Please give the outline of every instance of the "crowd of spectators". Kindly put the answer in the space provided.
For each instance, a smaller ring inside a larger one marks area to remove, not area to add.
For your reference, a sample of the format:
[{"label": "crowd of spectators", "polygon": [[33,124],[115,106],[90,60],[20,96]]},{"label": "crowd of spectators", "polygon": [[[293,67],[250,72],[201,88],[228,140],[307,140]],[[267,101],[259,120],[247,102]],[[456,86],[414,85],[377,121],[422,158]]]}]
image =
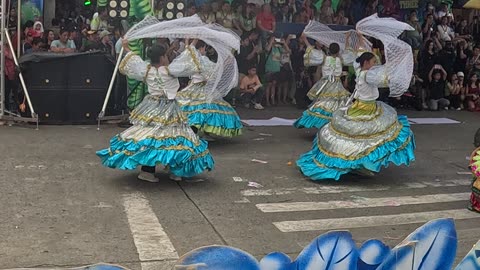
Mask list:
[{"label": "crowd of spectators", "polygon": [[[267,3],[262,0],[235,0],[228,2],[214,0],[200,3],[187,3],[186,15],[197,14],[205,23],[217,23],[237,33],[241,38],[241,49],[236,55],[240,74],[239,87],[233,90],[228,100],[235,104],[238,100],[243,106],[258,109],[271,106],[287,104],[295,104],[301,108],[309,104],[306,94],[310,88],[321,76],[321,67],[304,67],[303,58],[307,46],[298,35],[280,33],[276,26],[281,23],[306,23],[310,20],[317,20],[326,24],[349,25],[359,20],[352,15],[355,1],[341,0],[334,12],[331,0],[324,0],[320,6],[315,6],[311,0],[271,0]],[[460,110],[465,109],[473,111],[480,109],[480,22],[477,16],[470,21],[466,18],[454,17],[445,3],[437,7],[429,4],[425,11],[412,11],[405,19],[415,30],[403,33],[401,38],[411,46],[415,57],[415,72],[411,90],[406,96],[392,101],[395,105],[406,106],[411,95],[415,97],[416,108],[434,110],[453,109]],[[21,50],[23,54],[45,51],[60,53],[83,52],[100,50],[114,57],[118,56],[123,29],[120,25],[111,25],[106,8],[99,7],[94,14],[82,13],[78,10],[66,13],[52,21],[53,29],[44,29],[42,23],[29,21],[23,26]],[[173,59],[183,48],[182,41],[157,40],[168,47],[169,56]],[[158,0],[154,8],[154,15],[161,20],[165,19],[166,0]],[[364,11],[363,17],[373,14],[379,9],[378,1],[370,0]],[[346,75],[342,77],[346,89],[353,91],[354,77]],[[381,58],[382,47],[381,43],[372,41],[376,50]]]}]

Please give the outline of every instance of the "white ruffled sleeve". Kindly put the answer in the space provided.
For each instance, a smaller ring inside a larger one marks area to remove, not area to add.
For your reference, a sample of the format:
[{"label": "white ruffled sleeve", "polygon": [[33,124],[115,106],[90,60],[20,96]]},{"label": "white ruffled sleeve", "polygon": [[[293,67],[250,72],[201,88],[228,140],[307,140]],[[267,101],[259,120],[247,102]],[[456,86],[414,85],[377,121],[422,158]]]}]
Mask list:
[{"label": "white ruffled sleeve", "polygon": [[387,88],[389,83],[389,80],[387,70],[385,65],[379,65],[371,68],[366,72],[365,81],[369,84],[373,85],[376,87],[383,88]]},{"label": "white ruffled sleeve", "polygon": [[148,69],[149,64],[144,61],[141,57],[132,52],[129,52],[123,59],[120,64],[119,69],[120,72],[130,78],[136,80],[140,81],[144,81],[146,77]]},{"label": "white ruffled sleeve", "polygon": [[325,56],[325,55],[323,52],[323,51],[315,49],[312,47],[308,47],[304,55],[304,65],[308,67],[313,66],[318,66],[322,64],[324,60]]},{"label": "white ruffled sleeve", "polygon": [[174,77],[190,77],[196,73],[202,73],[205,68],[204,60],[202,60],[200,53],[196,50],[194,46],[191,45],[186,47],[184,51],[177,57],[172,61],[168,67],[169,74]]}]

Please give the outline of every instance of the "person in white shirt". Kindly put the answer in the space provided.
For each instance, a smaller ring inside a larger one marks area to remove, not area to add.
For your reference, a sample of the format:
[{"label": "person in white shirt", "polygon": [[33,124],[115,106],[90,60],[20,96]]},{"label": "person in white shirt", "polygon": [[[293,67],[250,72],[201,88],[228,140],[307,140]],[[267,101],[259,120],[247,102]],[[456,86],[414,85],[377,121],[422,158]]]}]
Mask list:
[{"label": "person in white shirt", "polygon": [[50,44],[50,49],[52,52],[61,53],[72,53],[76,51],[76,46],[74,42],[74,41],[69,39],[69,31],[65,29],[61,29],[59,39],[57,40],[52,41],[51,46]]},{"label": "person in white shirt", "polygon": [[437,26],[437,27],[439,38],[442,42],[451,41],[455,38],[455,34],[453,30],[448,24],[448,20],[447,16],[443,16],[441,20],[441,24]]}]

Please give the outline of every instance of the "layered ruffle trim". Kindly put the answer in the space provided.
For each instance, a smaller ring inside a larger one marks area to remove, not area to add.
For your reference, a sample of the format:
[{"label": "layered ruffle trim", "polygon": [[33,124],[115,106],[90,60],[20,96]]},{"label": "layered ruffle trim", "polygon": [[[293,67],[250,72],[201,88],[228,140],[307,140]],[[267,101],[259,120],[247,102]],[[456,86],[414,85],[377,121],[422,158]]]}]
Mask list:
[{"label": "layered ruffle trim", "polygon": [[303,174],[313,180],[319,180],[332,179],[339,180],[342,175],[349,173],[353,171],[365,169],[374,172],[379,172],[382,167],[387,167],[391,162],[397,166],[404,165],[408,165],[415,160],[414,149],[415,151],[415,144],[414,137],[407,119],[405,116],[399,116],[397,120],[401,123],[402,127],[396,138],[383,143],[379,145],[372,151],[366,155],[355,157],[342,158],[332,156],[318,148],[317,142],[318,138],[315,139],[311,150],[300,157],[297,161],[297,165]]},{"label": "layered ruffle trim", "polygon": [[329,123],[332,117],[332,112],[328,112],[320,108],[310,108],[312,109],[308,109],[303,112],[301,117],[296,120],[293,124],[295,128],[315,128],[319,129],[328,123]]},{"label": "layered ruffle trim", "polygon": [[99,156],[103,165],[112,168],[126,170],[133,170],[140,166],[153,166],[161,164],[170,168],[171,173],[181,177],[191,177],[201,173],[206,170],[211,170],[214,166],[214,160],[209,152],[207,142],[200,140],[200,143],[196,145],[191,141],[183,137],[166,138],[166,139],[147,138],[139,141],[131,140],[124,140],[118,135],[111,139],[110,144],[110,148],[101,150],[97,152],[97,156]]},{"label": "layered ruffle trim", "polygon": [[214,135],[222,137],[232,137],[241,135],[243,127],[241,120],[234,108],[228,104],[218,103],[197,103],[199,104],[183,106],[182,109],[187,116],[189,125],[194,126],[201,131]]}]

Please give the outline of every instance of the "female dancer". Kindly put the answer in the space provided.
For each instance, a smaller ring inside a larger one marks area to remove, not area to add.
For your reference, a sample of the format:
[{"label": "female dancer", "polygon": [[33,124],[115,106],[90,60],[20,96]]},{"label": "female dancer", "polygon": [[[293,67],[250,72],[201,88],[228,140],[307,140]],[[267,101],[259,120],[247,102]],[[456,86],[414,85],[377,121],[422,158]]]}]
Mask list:
[{"label": "female dancer", "polygon": [[243,126],[237,113],[233,107],[222,98],[217,98],[209,103],[204,88],[209,76],[209,72],[213,72],[215,64],[205,56],[207,44],[203,41],[199,41],[196,46],[197,49],[201,55],[201,61],[205,66],[205,73],[197,73],[192,76],[190,83],[187,87],[178,93],[177,99],[182,107],[182,111],[187,115],[190,126],[199,131],[206,140],[211,139],[209,135],[213,135],[221,137],[232,137],[241,135]]},{"label": "female dancer", "polygon": [[393,163],[397,165],[408,164],[414,160],[414,151],[415,145],[412,131],[410,129],[406,116],[398,116],[393,108],[376,100],[379,96],[378,87],[376,81],[380,81],[378,73],[373,72],[369,74],[370,69],[375,65],[375,56],[369,52],[365,52],[356,61],[359,65],[357,72],[356,87],[353,97],[357,100],[346,109],[341,109],[334,112],[331,122],[324,126],[318,133],[311,150],[300,157],[297,164],[304,175],[314,180],[333,179],[338,180],[344,174],[351,172],[379,172],[381,168]]},{"label": "female dancer", "polygon": [[[187,43],[185,51],[170,63],[166,54],[166,50],[163,46],[157,45],[151,48],[149,65],[131,51],[122,60],[119,71],[131,78],[145,82],[148,86],[149,95],[132,111],[130,119],[133,126],[111,139],[109,148],[96,152],[105,166],[118,169],[133,170],[142,165],[141,172],[137,178],[151,182],[158,182],[159,180],[155,175],[155,165],[160,164],[169,169],[171,180],[181,180],[181,177],[190,177],[201,173],[205,170],[211,170],[215,164],[209,152],[207,143],[199,138],[190,127],[175,98],[179,87],[178,77],[187,77],[199,72],[205,72],[205,66],[203,61],[195,47],[198,41],[194,40],[191,45]],[[124,50],[129,51],[127,39],[123,43]]]},{"label": "female dancer", "polygon": [[327,57],[321,50],[313,49],[305,35],[301,35],[308,48],[304,57],[304,62],[306,66],[311,66],[322,65],[322,77],[312,88],[308,94],[309,98],[316,99],[294,124],[295,128],[320,128],[329,122],[334,111],[345,105],[351,94],[344,88],[340,79],[343,65],[339,56],[340,50],[340,46],[336,43],[331,43],[329,47],[329,54]]},{"label": "female dancer", "polygon": [[472,153],[470,161],[470,167],[473,174],[472,193],[470,198],[470,202],[469,209],[480,213],[480,129],[476,132],[474,140],[474,144],[477,149]]}]

